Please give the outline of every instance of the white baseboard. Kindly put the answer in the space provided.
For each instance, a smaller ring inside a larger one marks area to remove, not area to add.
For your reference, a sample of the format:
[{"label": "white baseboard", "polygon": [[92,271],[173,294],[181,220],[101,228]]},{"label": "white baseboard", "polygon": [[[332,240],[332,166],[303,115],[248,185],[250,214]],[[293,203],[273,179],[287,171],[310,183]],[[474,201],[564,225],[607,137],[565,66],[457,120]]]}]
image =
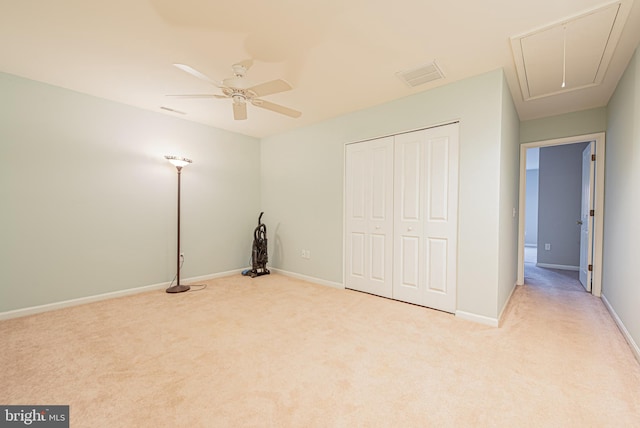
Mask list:
[{"label": "white baseboard", "polygon": [[180,281],[188,284],[192,284],[195,282],[224,277],[235,275],[240,273],[245,269],[235,269],[233,270],[211,274],[195,277],[191,277],[186,279],[182,279]]},{"label": "white baseboard", "polygon": [[601,299],[612,317],[614,321],[623,335],[630,347],[632,352],[639,363],[640,363],[640,348],[631,335],[615,311],[606,298],[604,294],[601,294]]},{"label": "white baseboard", "polygon": [[[2,312],[0,312],[0,321],[3,320],[21,317],[54,310],[110,299],[166,288],[170,285],[170,281],[156,284],[116,291],[74,299],[25,308]],[[242,269],[183,279],[180,282],[186,284],[240,273]]]},{"label": "white baseboard", "polygon": [[270,270],[276,273],[298,279],[317,284],[339,289],[345,289],[344,284],[325,280],[296,273],[291,272],[276,268],[270,268]]},{"label": "white baseboard", "polygon": [[508,297],[506,300],[498,317],[498,327],[502,324],[503,318],[503,316],[508,306],[517,287],[517,284],[514,284]]},{"label": "white baseboard", "polygon": [[561,270],[580,271],[580,266],[564,265],[554,264],[542,263],[536,263],[536,266],[544,268],[556,269]]},{"label": "white baseboard", "polygon": [[488,317],[458,310],[455,312],[455,316],[465,320],[471,321],[493,327],[499,327],[499,319],[495,318]]}]

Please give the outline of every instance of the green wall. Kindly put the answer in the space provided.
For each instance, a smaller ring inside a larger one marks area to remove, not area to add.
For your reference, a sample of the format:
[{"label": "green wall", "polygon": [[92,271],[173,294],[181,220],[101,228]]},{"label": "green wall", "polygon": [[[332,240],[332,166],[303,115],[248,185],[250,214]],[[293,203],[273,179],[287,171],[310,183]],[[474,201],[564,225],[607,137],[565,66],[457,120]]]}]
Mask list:
[{"label": "green wall", "polygon": [[579,111],[545,118],[525,121],[521,122],[520,127],[520,143],[534,142],[596,133],[601,132],[605,132],[607,127],[607,111],[606,107],[597,108]]},{"label": "green wall", "polygon": [[497,304],[500,313],[504,310],[509,298],[515,287],[517,277],[518,233],[518,220],[517,209],[519,205],[519,136],[520,122],[507,84],[505,79],[502,89],[502,131],[500,145],[500,194],[499,217],[499,252],[498,267],[499,271]]},{"label": "green wall", "polygon": [[636,354],[640,359],[640,289],[637,272],[634,267],[640,252],[640,224],[638,217],[640,206],[640,124],[638,119],[640,115],[640,58],[637,50],[629,64],[608,106],[607,151],[606,155],[605,186],[603,269],[603,279],[602,292],[628,331],[636,345]]},{"label": "green wall", "polygon": [[0,288],[0,312],[31,307],[172,281],[176,267],[176,210],[177,170],[162,157],[167,153],[191,157],[194,162],[182,171],[182,249],[185,254],[183,279],[246,267],[250,256],[252,233],[260,209],[259,198],[260,140],[89,96],[10,75],[0,73],[0,197],[3,209],[0,214],[0,270],[2,277]]},{"label": "green wall", "polygon": [[[501,270],[499,248],[500,201],[503,196],[510,206],[517,206],[516,178],[511,176],[518,164],[517,145],[517,120],[501,69],[378,106],[338,117],[319,124],[263,139],[261,172],[262,203],[271,225],[272,265],[283,270],[320,279],[337,284],[343,284],[343,195],[344,147],[346,143],[422,128],[454,120],[460,120],[459,242],[458,247],[458,310],[495,320],[499,312],[498,283]],[[516,236],[511,237],[512,219],[509,208],[509,231],[503,231],[500,238],[508,246],[515,246]],[[516,183],[501,190],[500,181],[503,172]],[[503,281],[515,284],[515,276],[505,271]],[[311,260],[300,258],[301,249],[311,250]],[[501,159],[501,151],[507,147],[505,157]]]}]

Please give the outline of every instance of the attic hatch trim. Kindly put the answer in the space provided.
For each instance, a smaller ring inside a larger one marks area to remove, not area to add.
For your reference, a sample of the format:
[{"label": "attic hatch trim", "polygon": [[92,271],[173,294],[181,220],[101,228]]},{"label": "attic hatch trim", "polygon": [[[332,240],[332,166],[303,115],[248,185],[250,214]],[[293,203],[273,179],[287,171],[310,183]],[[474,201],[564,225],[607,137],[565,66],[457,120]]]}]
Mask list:
[{"label": "attic hatch trim", "polygon": [[[602,84],[611,60],[620,39],[621,34],[632,6],[634,0],[616,0],[588,10],[579,14],[563,19],[510,38],[519,83],[524,101],[533,100],[596,86]],[[568,28],[571,24],[589,16],[606,11],[614,7],[618,8],[616,13],[597,67],[597,71],[592,82],[576,86],[569,85],[565,88],[558,86],[558,90],[536,95],[531,95],[530,84],[530,77],[527,73],[523,48],[523,39],[551,30],[564,27]]]}]

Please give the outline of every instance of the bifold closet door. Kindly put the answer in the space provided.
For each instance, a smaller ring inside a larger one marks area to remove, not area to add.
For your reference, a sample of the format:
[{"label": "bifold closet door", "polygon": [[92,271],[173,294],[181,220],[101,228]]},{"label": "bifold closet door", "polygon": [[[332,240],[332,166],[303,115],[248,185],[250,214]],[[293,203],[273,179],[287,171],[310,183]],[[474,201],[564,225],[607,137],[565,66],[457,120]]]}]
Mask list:
[{"label": "bifold closet door", "polygon": [[345,191],[345,284],[347,288],[387,297],[392,297],[393,237],[393,136],[354,144],[347,145],[345,157],[346,164]]},{"label": "bifold closet door", "polygon": [[458,185],[458,123],[395,136],[394,197],[394,267],[393,298],[399,300],[454,313],[456,306],[457,217]]}]

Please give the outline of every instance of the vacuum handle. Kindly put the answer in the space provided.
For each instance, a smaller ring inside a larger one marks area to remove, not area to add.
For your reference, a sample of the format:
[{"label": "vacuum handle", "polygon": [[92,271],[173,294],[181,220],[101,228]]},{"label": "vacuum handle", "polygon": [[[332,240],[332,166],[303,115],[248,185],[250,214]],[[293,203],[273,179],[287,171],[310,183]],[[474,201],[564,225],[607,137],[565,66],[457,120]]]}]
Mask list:
[{"label": "vacuum handle", "polygon": [[265,212],[261,212],[259,216],[258,223],[259,226],[261,223],[261,219],[264,213]]}]

